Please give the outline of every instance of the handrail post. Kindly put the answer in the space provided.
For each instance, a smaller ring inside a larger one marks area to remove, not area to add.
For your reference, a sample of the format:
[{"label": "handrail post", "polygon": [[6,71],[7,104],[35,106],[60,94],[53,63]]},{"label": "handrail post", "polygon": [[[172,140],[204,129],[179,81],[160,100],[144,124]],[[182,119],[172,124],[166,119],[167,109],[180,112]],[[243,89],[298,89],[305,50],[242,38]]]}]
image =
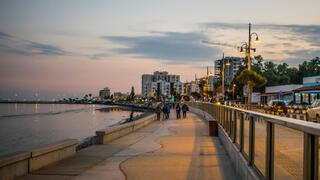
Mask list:
[{"label": "handrail post", "polygon": [[304,152],[303,171],[303,179],[306,180],[317,180],[318,178],[318,162],[319,160],[318,137],[314,135],[308,133],[304,133]]},{"label": "handrail post", "polygon": [[229,118],[228,120],[229,122],[229,136],[232,137],[233,135],[233,126],[232,117],[233,119],[232,114],[233,111],[230,107],[229,112],[229,116],[228,114]]},{"label": "handrail post", "polygon": [[225,112],[226,116],[226,130],[229,136],[230,136],[229,125],[229,110],[230,109],[226,108],[226,114]]},{"label": "handrail post", "polygon": [[233,110],[233,143],[237,142],[236,141],[237,133],[237,111],[235,110]]},{"label": "handrail post", "polygon": [[267,129],[266,146],[266,180],[273,180],[274,178],[274,145],[275,130],[274,132],[275,127],[273,123],[269,122],[267,122]]},{"label": "handrail post", "polygon": [[225,107],[222,107],[222,111],[223,109],[222,114],[223,127],[224,129],[226,125],[225,120]]},{"label": "handrail post", "polygon": [[255,138],[255,127],[254,118],[253,116],[249,116],[249,159],[248,161],[249,165],[253,165],[254,161],[254,154],[255,148],[254,150],[255,142],[254,144]]},{"label": "handrail post", "polygon": [[240,152],[243,152],[244,148],[244,113],[241,113],[240,116]]}]

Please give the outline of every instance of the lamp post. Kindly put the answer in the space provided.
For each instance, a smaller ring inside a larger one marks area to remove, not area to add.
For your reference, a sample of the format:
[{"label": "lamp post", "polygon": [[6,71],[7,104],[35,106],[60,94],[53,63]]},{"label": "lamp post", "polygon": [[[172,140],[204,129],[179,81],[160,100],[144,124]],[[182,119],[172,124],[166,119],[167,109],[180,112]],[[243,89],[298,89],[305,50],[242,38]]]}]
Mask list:
[{"label": "lamp post", "polygon": [[223,97],[225,100],[225,95],[224,84],[225,74],[224,76],[225,72],[225,66],[229,66],[232,65],[228,62],[226,63],[224,62],[224,58],[223,56],[222,63],[223,63],[222,70],[222,91]]},{"label": "lamp post", "polygon": [[236,84],[233,84],[233,101],[235,98],[235,92]]},{"label": "lamp post", "polygon": [[[255,43],[259,43],[261,42],[258,37],[258,34],[254,32],[252,34],[251,31],[251,23],[249,23],[249,38],[248,43],[243,43],[240,49],[240,53],[244,53],[243,47],[244,48],[245,48],[248,60],[248,69],[250,72],[251,68],[251,51],[252,49],[255,53],[256,49],[254,48],[252,48],[252,37],[254,34],[256,37],[256,38],[253,42]],[[249,82],[248,85],[248,109],[251,109],[251,104],[252,94]]]}]

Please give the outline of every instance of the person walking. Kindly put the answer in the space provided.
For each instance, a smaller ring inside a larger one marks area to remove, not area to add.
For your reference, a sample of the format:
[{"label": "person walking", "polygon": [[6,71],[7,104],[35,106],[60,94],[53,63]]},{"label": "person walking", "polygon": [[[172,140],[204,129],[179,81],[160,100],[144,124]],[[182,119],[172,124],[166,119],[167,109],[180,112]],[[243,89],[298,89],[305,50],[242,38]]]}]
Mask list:
[{"label": "person walking", "polygon": [[163,104],[159,103],[156,108],[157,120],[160,120],[162,109],[162,105]]},{"label": "person walking", "polygon": [[175,106],[176,110],[176,114],[178,120],[179,119],[181,118],[181,113],[180,115],[181,109],[179,104],[176,104],[176,108]]},{"label": "person walking", "polygon": [[186,118],[186,114],[189,109],[187,105],[185,104],[183,104],[182,107],[183,114],[183,118]]},{"label": "person walking", "polygon": [[163,116],[163,120],[165,120],[167,116],[167,107],[164,103],[162,108]]},{"label": "person walking", "polygon": [[168,103],[166,106],[167,111],[166,115],[166,119],[169,119],[170,113],[170,105]]}]

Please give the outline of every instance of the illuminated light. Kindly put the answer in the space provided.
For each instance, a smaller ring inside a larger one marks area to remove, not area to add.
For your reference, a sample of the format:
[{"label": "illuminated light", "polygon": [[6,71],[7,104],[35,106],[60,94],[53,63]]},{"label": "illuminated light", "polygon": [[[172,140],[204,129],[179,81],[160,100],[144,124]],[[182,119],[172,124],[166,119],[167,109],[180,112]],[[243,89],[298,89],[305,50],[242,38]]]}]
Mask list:
[{"label": "illuminated light", "polygon": [[252,42],[256,43],[261,43],[261,42],[257,36],[256,38],[257,39]]},{"label": "illuminated light", "polygon": [[228,62],[224,65],[228,66],[232,65]]}]

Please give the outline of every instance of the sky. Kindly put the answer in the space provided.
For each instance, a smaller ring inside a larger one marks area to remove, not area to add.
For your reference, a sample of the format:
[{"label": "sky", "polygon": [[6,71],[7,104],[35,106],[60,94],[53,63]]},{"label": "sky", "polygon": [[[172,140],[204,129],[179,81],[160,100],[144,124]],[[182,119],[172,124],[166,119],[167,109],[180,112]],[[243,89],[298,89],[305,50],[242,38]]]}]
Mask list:
[{"label": "sky", "polygon": [[201,43],[202,39],[238,46],[248,41],[248,24],[252,23],[252,32],[256,32],[262,42],[253,46],[258,50],[252,55],[261,55],[267,61],[273,61],[277,63],[286,63],[293,66],[320,55],[320,0],[270,0],[266,1],[248,0],[230,0],[226,1],[206,0],[158,0],[56,0],[52,1],[42,0],[0,0],[0,99],[40,99],[44,100],[59,99],[66,97],[83,97],[87,92],[97,95],[99,90],[107,86],[114,92],[129,92],[134,85],[136,94],[141,93],[141,74],[150,74],[157,70],[181,75],[181,81],[194,80],[195,73],[199,77],[205,75],[207,65],[213,70],[214,60],[221,58],[223,53],[227,56],[242,56],[235,47],[218,46]]}]

